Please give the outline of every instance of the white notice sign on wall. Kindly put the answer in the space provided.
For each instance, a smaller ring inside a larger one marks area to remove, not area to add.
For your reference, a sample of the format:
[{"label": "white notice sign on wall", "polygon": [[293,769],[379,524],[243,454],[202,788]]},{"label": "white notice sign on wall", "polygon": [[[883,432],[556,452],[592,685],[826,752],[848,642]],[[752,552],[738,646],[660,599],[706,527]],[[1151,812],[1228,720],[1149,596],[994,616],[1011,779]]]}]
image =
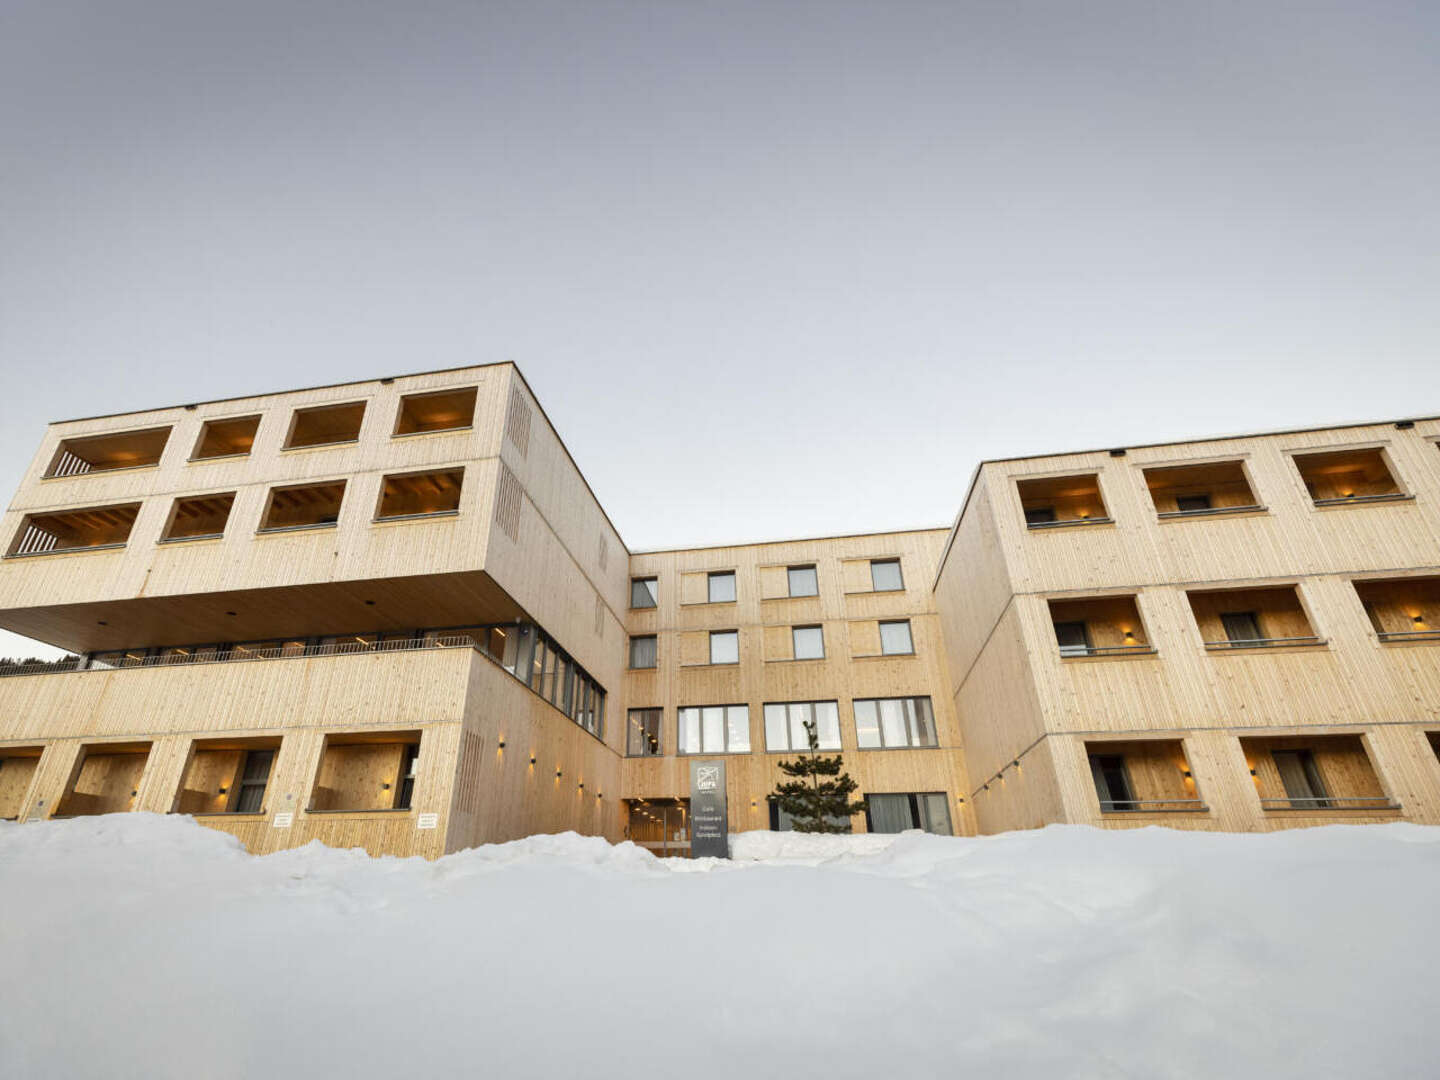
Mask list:
[{"label": "white notice sign on wall", "polygon": [[293,813],[289,812],[275,814],[272,820],[272,827],[279,829],[283,829],[290,828],[293,823]]},{"label": "white notice sign on wall", "polygon": [[417,826],[420,830],[435,829],[438,827],[438,813],[422,813],[418,815]]}]

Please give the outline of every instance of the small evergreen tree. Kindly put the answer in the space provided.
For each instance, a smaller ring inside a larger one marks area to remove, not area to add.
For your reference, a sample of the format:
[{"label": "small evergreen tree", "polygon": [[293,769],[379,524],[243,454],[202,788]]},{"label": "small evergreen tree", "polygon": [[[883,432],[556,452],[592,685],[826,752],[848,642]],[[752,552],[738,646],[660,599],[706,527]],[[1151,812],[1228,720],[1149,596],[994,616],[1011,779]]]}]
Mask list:
[{"label": "small evergreen tree", "polygon": [[814,721],[804,721],[810,751],[795,761],[780,761],[779,768],[788,776],[796,779],[778,783],[772,797],[784,812],[792,816],[795,831],[811,833],[841,833],[850,831],[848,823],[841,825],[840,820],[866,810],[864,799],[851,803],[850,798],[859,785],[842,770],[842,756],[820,756],[817,726]]}]

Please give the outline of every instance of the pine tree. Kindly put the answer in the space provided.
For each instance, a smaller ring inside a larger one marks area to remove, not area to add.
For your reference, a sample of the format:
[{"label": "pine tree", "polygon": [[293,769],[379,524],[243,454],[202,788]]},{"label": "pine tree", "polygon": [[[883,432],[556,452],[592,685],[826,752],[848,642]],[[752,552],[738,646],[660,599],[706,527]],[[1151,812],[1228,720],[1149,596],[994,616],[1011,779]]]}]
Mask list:
[{"label": "pine tree", "polygon": [[867,809],[864,799],[851,803],[850,798],[859,785],[842,770],[842,756],[820,756],[817,726],[814,721],[804,721],[810,751],[795,761],[780,761],[779,768],[794,780],[778,783],[772,797],[784,812],[792,816],[795,831],[811,833],[841,833],[850,831],[848,822],[842,824],[843,819]]}]

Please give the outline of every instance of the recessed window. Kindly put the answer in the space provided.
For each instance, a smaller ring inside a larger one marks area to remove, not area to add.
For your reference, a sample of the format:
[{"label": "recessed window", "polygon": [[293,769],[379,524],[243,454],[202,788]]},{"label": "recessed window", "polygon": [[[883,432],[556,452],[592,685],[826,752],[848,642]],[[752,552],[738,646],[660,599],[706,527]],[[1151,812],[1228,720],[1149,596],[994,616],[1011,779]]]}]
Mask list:
[{"label": "recessed window", "polygon": [[1191,591],[1187,595],[1206,647],[1213,651],[1291,646],[1316,646],[1325,644],[1312,628],[1295,586],[1275,586],[1255,589],[1235,590]]},{"label": "recessed window", "polygon": [[730,630],[728,631],[712,631],[709,636],[709,663],[714,664],[730,664],[739,662],[739,638],[738,631]]},{"label": "recessed window", "polygon": [[1134,595],[1049,600],[1048,605],[1061,657],[1102,656],[1120,656],[1155,652],[1149,643]]},{"label": "recessed window", "polygon": [[713,572],[708,574],[708,603],[732,602],[736,601],[736,589],[735,574],[732,570],[724,572]]},{"label": "recessed window", "polygon": [[215,494],[176,499],[163,538],[168,541],[219,537],[223,535],[234,500],[234,492]]},{"label": "recessed window", "polygon": [[627,755],[640,757],[657,756],[661,754],[661,729],[663,710],[658,708],[629,709],[628,724]]},{"label": "recessed window", "polygon": [[23,519],[9,550],[9,555],[35,555],[120,546],[126,543],[136,520],[140,503],[130,503],[55,513],[28,515]]},{"label": "recessed window", "polygon": [[1054,622],[1054,628],[1061,657],[1088,656],[1092,647],[1087,625],[1084,621]]},{"label": "recessed window", "polygon": [[463,468],[439,471],[386,476],[383,480],[377,520],[454,514],[458,512],[464,473]]},{"label": "recessed window", "polygon": [[629,666],[633,669],[651,669],[656,667],[658,654],[657,635],[640,635],[629,637]]},{"label": "recessed window", "polygon": [[1125,742],[1107,741],[1086,743],[1086,751],[1100,809],[1105,814],[1144,811],[1172,813],[1205,812],[1181,740],[1145,739]]},{"label": "recessed window", "polygon": [[1159,517],[1163,519],[1197,515],[1203,516],[1264,509],[1258,506],[1241,461],[1223,462],[1144,469],[1145,479]]},{"label": "recessed window", "polygon": [[801,752],[809,751],[809,744],[806,724],[815,727],[820,750],[839,750],[841,746],[838,705],[834,700],[821,702],[767,703],[764,707],[766,749],[770,751]]},{"label": "recessed window", "polygon": [[916,747],[935,747],[938,743],[930,697],[907,697],[908,698],[861,699],[854,702],[854,709],[858,746],[863,749],[882,749]]},{"label": "recessed window", "polygon": [[366,408],[365,401],[345,404],[316,407],[296,410],[292,419],[290,432],[283,449],[293,449],[358,441]]},{"label": "recessed window", "polygon": [[652,609],[658,607],[658,579],[654,577],[631,578],[631,591],[630,608],[635,609]]},{"label": "recessed window", "polygon": [[1440,577],[1425,577],[1362,581],[1355,582],[1354,586],[1380,642],[1423,642],[1440,640]]},{"label": "recessed window", "polygon": [[1134,800],[1134,792],[1123,754],[1089,754],[1089,761],[1102,812],[1139,810]]},{"label": "recessed window", "polygon": [[1399,809],[1384,791],[1359,735],[1324,735],[1241,738],[1241,744],[1263,808],[1267,811],[1338,811]]},{"label": "recessed window", "polygon": [[345,811],[406,810],[412,806],[421,736],[418,732],[388,732],[376,734],[327,736],[309,808],[310,812]]},{"label": "recessed window", "polygon": [[1027,526],[1031,529],[1062,526],[1109,523],[1110,519],[1100,492],[1097,473],[1084,475],[1017,480],[1017,486]]},{"label": "recessed window", "polygon": [[872,589],[877,592],[900,591],[904,588],[899,559],[871,560],[870,567],[872,582]]},{"label": "recessed window", "polygon": [[749,752],[750,743],[748,705],[687,707],[678,710],[678,752],[683,755],[695,754]]},{"label": "recessed window", "polygon": [[318,485],[301,485],[272,489],[269,505],[259,531],[264,532],[334,526],[337,522],[346,485],[342,480]]},{"label": "recessed window", "polygon": [[816,566],[805,566],[791,567],[787,569],[788,583],[788,596],[793,597],[810,597],[818,595],[818,579]]},{"label": "recessed window", "polygon": [[62,441],[45,474],[46,478],[71,476],[158,465],[172,428],[167,426],[137,431],[66,439]]},{"label": "recessed window", "polygon": [[824,659],[824,652],[823,629],[819,626],[792,627],[792,642],[794,659],[798,660],[815,659]]},{"label": "recessed window", "polygon": [[927,832],[942,835],[952,835],[952,830],[946,795],[940,792],[866,795],[866,818],[868,831],[872,833],[897,833],[912,829],[921,829]]},{"label": "recessed window", "polygon": [[912,654],[914,650],[910,622],[906,620],[879,622],[882,655]]},{"label": "recessed window", "polygon": [[260,415],[205,421],[192,456],[192,460],[248,455],[251,451],[260,420]]},{"label": "recessed window", "polygon": [[264,811],[264,800],[279,739],[234,741],[212,740],[196,742],[185,776],[175,812],[187,814],[258,813]]},{"label": "recessed window", "polygon": [[1392,500],[1406,497],[1393,477],[1384,453],[1379,448],[1309,454],[1294,454],[1294,462],[1314,503],[1318,506]]},{"label": "recessed window", "polygon": [[473,425],[477,387],[404,396],[401,401],[394,435],[403,435],[468,428]]},{"label": "recessed window", "polygon": [[54,811],[57,818],[127,812],[133,809],[152,744],[147,742],[138,744],[94,744],[82,748],[79,767],[74,780]]}]

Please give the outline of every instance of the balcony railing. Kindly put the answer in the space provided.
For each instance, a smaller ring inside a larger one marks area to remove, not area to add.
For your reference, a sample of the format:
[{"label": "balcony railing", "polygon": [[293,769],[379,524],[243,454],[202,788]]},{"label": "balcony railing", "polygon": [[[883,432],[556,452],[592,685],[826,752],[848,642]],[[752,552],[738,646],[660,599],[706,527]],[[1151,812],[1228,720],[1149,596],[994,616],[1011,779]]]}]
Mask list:
[{"label": "balcony railing", "polygon": [[1190,510],[1182,510],[1161,512],[1157,515],[1160,520],[1170,519],[1215,516],[1244,513],[1263,512],[1267,510],[1266,506],[1255,504],[1248,505],[1213,507]]},{"label": "balcony railing", "polygon": [[1314,499],[1313,504],[1318,507],[1370,503],[1404,501],[1412,500],[1414,496],[1404,492],[1392,492],[1382,494],[1354,496],[1345,496]]},{"label": "balcony railing", "polygon": [[1209,808],[1202,799],[1110,800],[1100,800],[1100,809],[1105,813],[1142,812],[1206,812]]},{"label": "balcony railing", "polygon": [[1438,641],[1440,641],[1440,631],[1405,631],[1403,632],[1377,632],[1378,639],[1382,642]]},{"label": "balcony railing", "polygon": [[1268,810],[1303,810],[1328,809],[1351,810],[1376,809],[1400,809],[1399,804],[1386,796],[1356,797],[1313,796],[1309,797],[1261,798],[1262,807]]},{"label": "balcony railing", "polygon": [[1119,656],[1156,654],[1157,650],[1154,646],[1147,644],[1137,644],[1124,646],[1106,646],[1102,647],[1083,645],[1073,645],[1061,646],[1059,651],[1062,658]]},{"label": "balcony railing", "polygon": [[1073,526],[1112,524],[1114,520],[1108,516],[1066,519],[1042,522],[1027,522],[1027,528],[1033,530],[1050,529]]},{"label": "balcony railing", "polygon": [[1272,648],[1300,646],[1321,646],[1327,644],[1325,639],[1312,635],[1294,637],[1209,641],[1204,642],[1205,649],[1213,651],[1226,651],[1246,649]]}]

